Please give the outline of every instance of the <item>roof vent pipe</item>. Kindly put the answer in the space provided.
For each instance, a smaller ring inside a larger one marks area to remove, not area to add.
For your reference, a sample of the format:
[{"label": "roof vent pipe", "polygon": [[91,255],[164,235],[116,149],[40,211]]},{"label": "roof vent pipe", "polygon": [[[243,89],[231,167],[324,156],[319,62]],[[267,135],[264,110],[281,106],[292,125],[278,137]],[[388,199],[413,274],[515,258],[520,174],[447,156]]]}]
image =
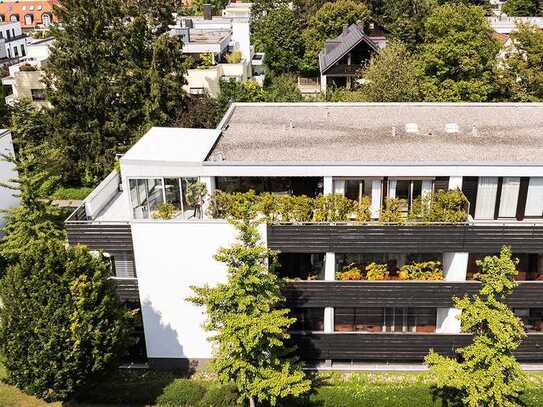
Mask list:
[{"label": "roof vent pipe", "polygon": [[392,137],[396,137],[396,128],[394,125],[392,128]]},{"label": "roof vent pipe", "polygon": [[289,128],[293,129],[295,126],[293,121],[291,119],[289,122]]},{"label": "roof vent pipe", "polygon": [[341,33],[346,34],[347,34],[349,30],[348,31],[349,26],[348,24],[344,24],[343,28],[343,32]]},{"label": "roof vent pipe", "polygon": [[473,137],[477,137],[478,135],[478,129],[474,123],[472,126],[472,135]]}]

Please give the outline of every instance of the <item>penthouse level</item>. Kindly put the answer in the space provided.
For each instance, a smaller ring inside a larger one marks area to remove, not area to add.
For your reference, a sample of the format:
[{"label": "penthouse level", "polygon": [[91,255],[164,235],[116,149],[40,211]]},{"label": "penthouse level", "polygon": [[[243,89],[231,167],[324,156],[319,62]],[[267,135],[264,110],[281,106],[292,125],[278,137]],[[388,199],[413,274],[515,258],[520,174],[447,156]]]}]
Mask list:
[{"label": "penthouse level", "polygon": [[[209,208],[216,190],[228,192],[270,192],[278,196],[295,195],[317,196],[336,194],[369,205],[369,218],[360,223],[348,214],[340,221],[323,223],[291,221],[260,225],[263,243],[280,252],[280,274],[288,280],[284,293],[297,323],[291,328],[302,357],[313,362],[344,365],[345,361],[381,360],[420,361],[431,346],[447,354],[470,339],[461,332],[451,297],[477,291],[476,260],[499,251],[503,245],[510,245],[519,262],[519,285],[509,303],[525,322],[529,335],[518,354],[523,361],[540,361],[543,334],[543,104],[339,104],[335,103],[263,104],[233,104],[216,129],[153,128],[120,159],[120,173],[112,172],[66,221],[70,244],[84,244],[104,251],[112,260],[121,296],[141,304],[147,356],[156,367],[210,359],[211,349],[202,325],[202,310],[185,301],[191,285],[212,284],[225,280],[225,267],[212,258],[219,247],[231,244],[236,233],[225,220],[212,217]],[[419,200],[441,190],[459,190],[467,198],[461,222],[385,223],[380,215],[387,198],[400,198],[397,210],[406,217]],[[405,280],[405,266],[424,263],[435,268],[434,281]],[[383,281],[368,281],[365,269],[372,263],[386,265],[387,273]],[[197,181],[207,185],[207,196],[196,206],[187,193]],[[171,203],[172,219],[156,219],[163,203]],[[362,281],[343,281],[343,271],[360,270]]]}]

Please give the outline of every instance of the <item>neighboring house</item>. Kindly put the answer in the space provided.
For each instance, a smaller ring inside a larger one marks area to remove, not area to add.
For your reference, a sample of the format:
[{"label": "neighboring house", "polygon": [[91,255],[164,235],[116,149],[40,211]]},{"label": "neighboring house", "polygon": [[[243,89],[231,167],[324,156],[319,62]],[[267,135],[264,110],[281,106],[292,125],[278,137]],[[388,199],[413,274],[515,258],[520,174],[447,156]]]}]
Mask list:
[{"label": "neighboring house", "polygon": [[[528,335],[516,356],[523,362],[543,362],[543,206],[543,104],[428,104],[240,103],[232,106],[216,129],[152,128],[120,160],[120,173],[112,172],[66,221],[69,244],[84,244],[112,257],[121,298],[141,302],[147,357],[152,367],[177,367],[207,360],[213,355],[203,327],[203,310],[186,301],[193,285],[214,284],[226,279],[225,265],[212,259],[219,248],[232,244],[236,232],[225,219],[211,219],[204,206],[204,218],[196,217],[186,198],[187,186],[198,180],[206,185],[210,194],[219,189],[228,192],[254,191],[297,195],[342,194],[353,200],[369,200],[373,221],[366,223],[270,223],[259,226],[263,243],[280,252],[281,276],[290,278],[285,287],[286,304],[299,321],[292,327],[292,337],[302,359],[339,369],[352,367],[351,362],[421,362],[430,348],[448,355],[471,339],[462,333],[452,297],[476,292],[479,284],[473,281],[477,259],[495,253],[508,244],[519,261],[519,285],[507,301],[526,324]],[[421,195],[432,191],[461,189],[469,201],[467,223],[385,224],[377,220],[386,197],[403,198],[405,212]],[[336,272],[353,263],[362,267],[372,262],[387,262],[393,269],[411,261],[437,260],[443,264],[444,281],[336,281]],[[153,219],[159,203],[169,202],[179,211],[173,220]]]},{"label": "neighboring house", "polygon": [[362,24],[353,24],[344,27],[343,31],[337,38],[326,40],[325,45],[319,55],[320,83],[321,91],[325,92],[329,87],[353,89],[357,86],[356,79],[360,70],[379,49],[386,47],[386,39],[383,32],[378,32],[372,27],[370,33],[366,34]]},{"label": "neighboring house", "polygon": [[[246,5],[240,9],[240,16],[232,12],[227,11],[229,7],[225,9],[226,16],[218,17],[212,16],[210,6],[204,5],[204,16],[179,17],[177,25],[172,28],[172,34],[179,36],[183,43],[183,52],[193,59],[192,67],[188,70],[186,78],[187,82],[186,89],[190,94],[200,94],[207,93],[215,97],[220,93],[220,80],[231,80],[242,81],[253,79],[262,84],[264,79],[263,54],[255,53],[250,41],[250,32],[249,17],[245,15],[250,8]],[[227,60],[228,56],[237,53],[240,57],[239,61],[234,62]],[[207,61],[210,57],[212,61]]]},{"label": "neighboring house", "polygon": [[499,15],[501,12],[502,6],[508,1],[506,0],[490,0],[490,5],[494,13]]},{"label": "neighboring house", "polygon": [[515,31],[517,31],[517,25],[520,23],[525,24],[529,24],[539,28],[539,29],[543,29],[543,17],[510,17],[504,14],[501,14],[497,16],[487,17],[487,20],[496,33],[501,34],[510,34]]},{"label": "neighboring house", "polygon": [[[2,185],[0,188],[0,228],[5,225],[5,217],[6,215],[4,211],[19,206],[19,198],[15,196],[14,197],[15,191],[8,188]],[[14,165],[4,160],[0,160],[0,184],[11,184],[12,180],[17,178],[17,172]],[[14,151],[11,134],[7,129],[0,129],[0,154],[13,155]],[[3,233],[0,230],[0,237]]]},{"label": "neighboring house", "polygon": [[9,22],[19,22],[24,30],[28,30],[38,28],[46,28],[53,22],[57,20],[53,13],[53,5],[58,4],[58,0],[3,0],[0,4],[0,21]]},{"label": "neighboring house", "polygon": [[21,24],[17,22],[0,22],[0,39],[5,43],[5,51],[7,58],[11,60],[21,58],[26,56],[27,50],[26,48],[28,40],[28,36],[22,32]]},{"label": "neighboring house", "polygon": [[43,69],[46,65],[49,57],[49,48],[53,42],[53,38],[45,38],[47,39],[34,40],[31,44],[27,45],[27,57],[21,58],[20,62],[9,67],[9,76],[1,79],[4,86],[11,87],[12,92],[6,98],[7,104],[15,100],[22,98],[28,98],[37,104],[42,104],[47,103],[45,100],[45,85],[43,81],[44,72]]}]

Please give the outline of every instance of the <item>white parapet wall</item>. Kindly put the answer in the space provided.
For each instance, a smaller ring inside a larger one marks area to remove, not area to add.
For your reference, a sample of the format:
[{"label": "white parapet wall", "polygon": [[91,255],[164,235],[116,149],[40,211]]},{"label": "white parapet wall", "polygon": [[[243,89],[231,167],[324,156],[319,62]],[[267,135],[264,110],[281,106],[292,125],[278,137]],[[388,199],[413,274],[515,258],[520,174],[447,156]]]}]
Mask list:
[{"label": "white parapet wall", "polygon": [[[163,221],[134,221],[132,225],[132,231],[136,268],[138,277],[147,352],[149,359],[176,359],[205,360],[211,358],[211,344],[207,341],[208,335],[202,327],[205,319],[203,309],[187,301],[187,297],[194,294],[190,286],[213,285],[226,280],[226,267],[212,258],[219,248],[231,245],[235,240],[236,232],[233,226],[225,222],[215,221],[187,222]],[[259,230],[265,243],[265,225]]]},{"label": "white parapet wall", "polygon": [[[16,196],[17,192],[4,186],[0,186],[0,210],[7,210],[19,206],[20,198]],[[18,175],[14,164],[4,160],[0,160],[0,182],[6,184],[12,184],[12,180],[16,179]],[[14,154],[11,132],[2,129],[0,132],[0,154],[4,154],[10,156]],[[5,225],[5,213],[1,212],[0,215],[0,227]]]}]

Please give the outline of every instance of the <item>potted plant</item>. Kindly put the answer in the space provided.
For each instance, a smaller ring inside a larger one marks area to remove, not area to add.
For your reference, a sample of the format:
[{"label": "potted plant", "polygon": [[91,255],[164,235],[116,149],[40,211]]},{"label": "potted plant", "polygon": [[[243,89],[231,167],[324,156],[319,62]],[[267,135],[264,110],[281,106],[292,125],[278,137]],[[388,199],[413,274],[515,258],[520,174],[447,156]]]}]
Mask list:
[{"label": "potted plant", "polygon": [[380,280],[387,280],[389,276],[388,267],[387,269],[387,264],[382,264],[372,263],[366,266],[366,276],[367,280],[373,281]]},{"label": "potted plant", "polygon": [[194,212],[192,217],[200,219],[202,218],[202,208],[205,196],[207,195],[207,187],[204,183],[197,181],[198,182],[189,183],[186,189],[185,193],[185,197],[188,205],[194,208]]}]

